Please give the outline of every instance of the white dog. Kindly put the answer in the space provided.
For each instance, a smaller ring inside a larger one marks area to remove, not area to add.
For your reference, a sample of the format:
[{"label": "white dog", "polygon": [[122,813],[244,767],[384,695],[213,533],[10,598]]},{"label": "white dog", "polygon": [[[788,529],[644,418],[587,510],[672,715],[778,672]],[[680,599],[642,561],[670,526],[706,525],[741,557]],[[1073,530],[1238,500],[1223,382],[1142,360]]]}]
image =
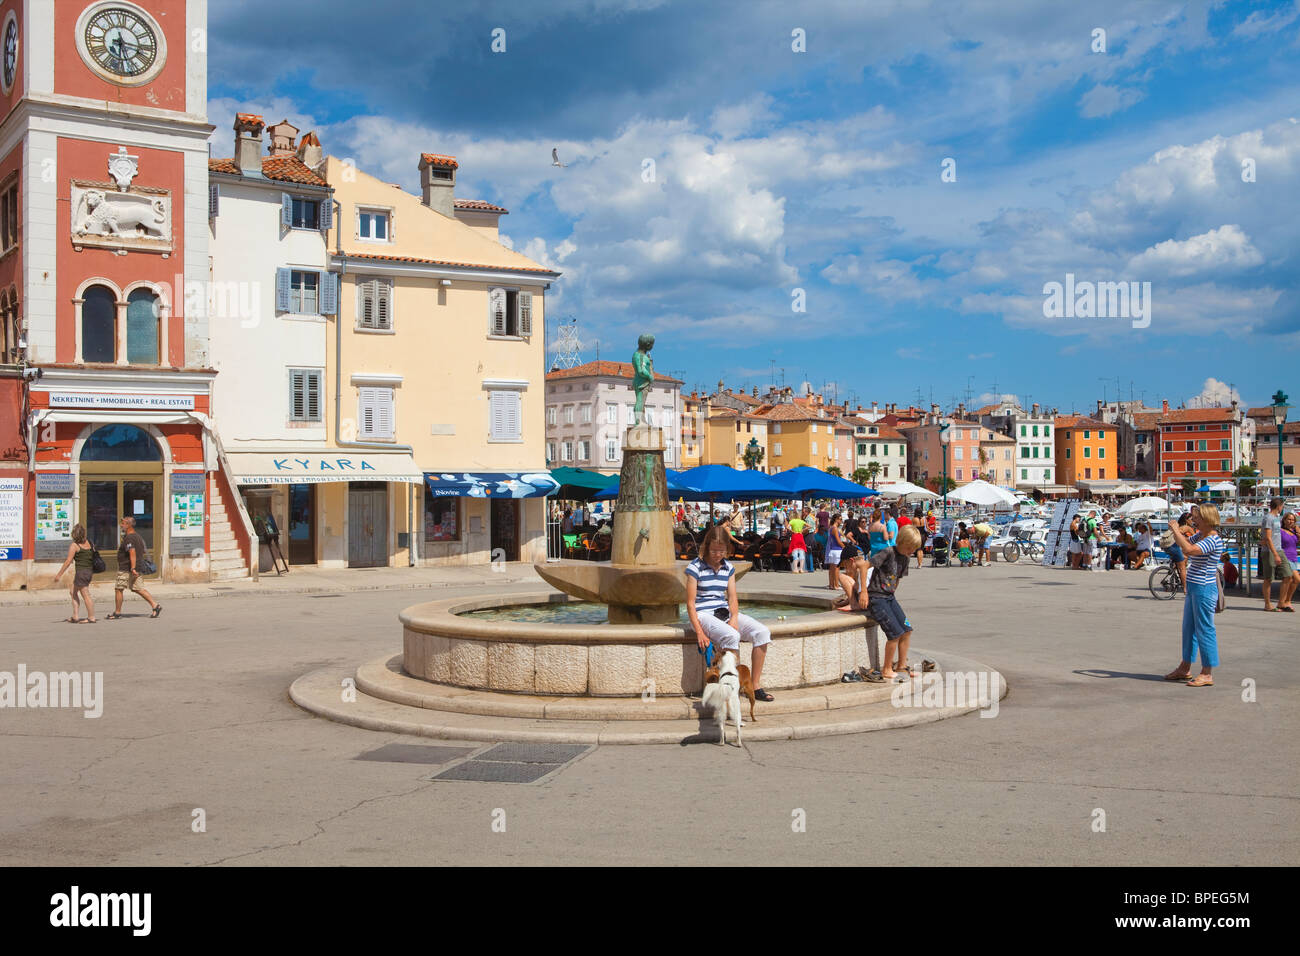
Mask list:
[{"label": "white dog", "polygon": [[717,669],[717,680],[706,684],[702,697],[702,706],[711,709],[718,726],[719,737],[717,743],[721,745],[725,744],[725,724],[728,716],[733,716],[737,733],[737,746],[743,746],[741,740],[741,730],[743,723],[740,704],[740,694],[742,681],[735,652],[728,650],[723,652],[720,661],[715,665]]}]

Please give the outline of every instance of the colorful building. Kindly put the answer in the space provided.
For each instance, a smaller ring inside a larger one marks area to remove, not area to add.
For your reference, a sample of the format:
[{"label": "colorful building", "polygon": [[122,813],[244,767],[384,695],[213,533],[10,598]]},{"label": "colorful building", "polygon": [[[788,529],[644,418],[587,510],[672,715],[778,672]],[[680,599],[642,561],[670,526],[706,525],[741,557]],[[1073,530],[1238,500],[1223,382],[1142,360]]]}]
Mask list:
[{"label": "colorful building", "polygon": [[867,418],[857,415],[845,415],[842,420],[852,431],[853,454],[852,467],[844,469],[844,476],[850,478],[857,469],[871,470],[874,464],[876,475],[871,481],[878,484],[907,480],[908,442],[904,433],[891,426],[877,423],[875,418]]},{"label": "colorful building", "polygon": [[1215,407],[1184,409],[1170,409],[1165,401],[1159,420],[1159,480],[1177,483],[1188,477],[1200,483],[1213,483],[1231,478],[1235,469],[1243,462],[1241,436],[1244,414],[1236,403],[1229,407]]},{"label": "colorful building", "polygon": [[[907,437],[911,459],[910,470],[912,482],[923,485],[934,482],[937,489],[944,467],[943,443],[939,440],[940,423],[943,419],[936,404],[928,414],[922,415],[918,423],[910,426],[903,422],[896,426]],[[978,422],[955,417],[949,420],[947,470],[949,479],[960,485],[976,479],[980,471],[979,453],[981,428]]]},{"label": "colorful building", "polygon": [[1068,415],[1055,418],[1057,456],[1059,483],[1091,492],[1101,492],[1118,485],[1117,435],[1114,427],[1086,416]]},{"label": "colorful building", "polygon": [[[72,525],[82,523],[113,571],[120,518],[132,517],[164,581],[208,581],[212,532],[234,495],[210,424],[213,377],[205,302],[208,273],[206,51],[192,39],[207,32],[205,0],[0,2],[0,30],[5,38],[0,100],[5,115],[0,131],[0,288],[6,357],[30,375],[22,437],[28,474],[23,487],[22,559],[3,562],[0,587],[47,587],[67,553]],[[13,435],[3,449],[12,473]],[[236,535],[235,548],[248,553],[249,541]]]}]

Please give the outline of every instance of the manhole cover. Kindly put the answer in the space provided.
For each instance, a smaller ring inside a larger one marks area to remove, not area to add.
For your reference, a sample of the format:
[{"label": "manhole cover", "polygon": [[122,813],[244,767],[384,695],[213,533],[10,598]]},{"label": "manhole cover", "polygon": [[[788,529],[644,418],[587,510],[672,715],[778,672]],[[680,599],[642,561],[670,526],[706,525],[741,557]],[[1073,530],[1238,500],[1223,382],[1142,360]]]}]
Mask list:
[{"label": "manhole cover", "polygon": [[435,746],[393,743],[359,755],[354,759],[366,761],[391,762],[413,764],[443,764],[462,757],[472,752],[473,748],[444,746]]},{"label": "manhole cover", "polygon": [[513,762],[562,764],[574,759],[587,751],[588,747],[580,745],[546,744],[538,744],[514,742],[499,744],[476,756],[474,760]]},{"label": "manhole cover", "polygon": [[556,764],[516,763],[475,760],[467,761],[435,775],[430,779],[507,783],[533,783],[560,767]]}]

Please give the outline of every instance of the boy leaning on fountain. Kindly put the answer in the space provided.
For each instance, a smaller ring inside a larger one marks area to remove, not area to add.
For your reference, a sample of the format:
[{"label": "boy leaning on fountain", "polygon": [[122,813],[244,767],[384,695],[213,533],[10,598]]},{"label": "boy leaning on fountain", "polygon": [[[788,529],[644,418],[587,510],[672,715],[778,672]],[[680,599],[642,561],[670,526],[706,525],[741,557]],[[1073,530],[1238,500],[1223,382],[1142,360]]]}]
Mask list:
[{"label": "boy leaning on fountain", "polygon": [[907,660],[912,627],[896,598],[895,593],[899,580],[907,575],[911,557],[921,545],[920,532],[912,525],[900,528],[896,544],[875,553],[868,559],[872,572],[866,586],[868,614],[886,634],[886,649],[879,676],[873,672],[867,679],[877,682],[902,681],[916,675]]}]

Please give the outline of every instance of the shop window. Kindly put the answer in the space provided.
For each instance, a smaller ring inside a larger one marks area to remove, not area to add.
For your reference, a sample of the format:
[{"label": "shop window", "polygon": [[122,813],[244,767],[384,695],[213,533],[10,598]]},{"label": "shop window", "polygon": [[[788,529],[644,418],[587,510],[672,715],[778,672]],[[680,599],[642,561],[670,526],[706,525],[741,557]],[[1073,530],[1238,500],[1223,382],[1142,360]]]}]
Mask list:
[{"label": "shop window", "polygon": [[94,285],[85,290],[81,307],[82,361],[89,363],[112,363],[116,361],[116,297],[113,291],[104,286]]},{"label": "shop window", "polygon": [[434,496],[426,487],[424,498],[424,537],[426,542],[455,541],[460,540],[460,499],[455,497],[444,497]]},{"label": "shop window", "polygon": [[144,430],[134,425],[126,424],[112,424],[97,429],[83,444],[79,459],[83,462],[160,462],[162,458],[161,450],[152,437]]}]

